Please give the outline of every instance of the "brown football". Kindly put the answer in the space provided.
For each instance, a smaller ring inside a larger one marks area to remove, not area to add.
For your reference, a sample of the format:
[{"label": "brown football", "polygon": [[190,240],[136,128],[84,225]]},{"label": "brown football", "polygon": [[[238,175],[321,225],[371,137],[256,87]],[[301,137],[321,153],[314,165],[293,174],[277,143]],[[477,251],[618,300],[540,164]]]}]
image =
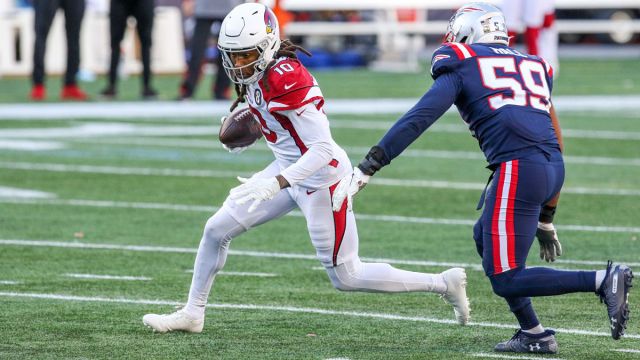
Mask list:
[{"label": "brown football", "polygon": [[229,114],[224,122],[221,126],[219,132],[219,141],[231,149],[239,147],[249,146],[259,139],[262,135],[261,126],[252,113],[249,108],[243,108],[241,109],[237,109]]}]

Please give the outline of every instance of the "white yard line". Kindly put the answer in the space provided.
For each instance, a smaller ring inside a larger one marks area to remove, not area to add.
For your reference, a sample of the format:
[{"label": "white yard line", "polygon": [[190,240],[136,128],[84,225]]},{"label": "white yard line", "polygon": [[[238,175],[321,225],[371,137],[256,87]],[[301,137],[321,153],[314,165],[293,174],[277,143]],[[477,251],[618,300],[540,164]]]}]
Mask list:
[{"label": "white yard line", "polygon": [[640,354],[640,350],[634,349],[613,349],[611,350],[615,352],[630,353],[636,353]]},{"label": "white yard line", "polygon": [[[225,101],[203,101],[181,102],[159,101],[151,103],[141,102],[80,103],[24,104],[7,104],[0,107],[0,119],[78,119],[101,118],[173,118],[196,117],[210,118],[214,116],[227,114],[231,102]],[[328,114],[396,114],[404,113],[413,107],[419,99],[415,98],[378,99],[327,99],[324,108]],[[557,96],[553,98],[555,108],[559,111],[603,111],[610,114],[612,108],[618,111],[630,111],[640,109],[640,97],[636,95],[608,95],[604,96],[592,95],[580,96]],[[448,111],[454,112],[453,108]]]},{"label": "white yard line", "polygon": [[[174,253],[196,253],[197,248],[172,247],[168,247],[148,245],[130,245],[99,243],[70,242],[46,240],[4,239],[0,239],[0,246],[20,246],[69,248],[103,250],[115,250],[145,252]],[[376,258],[362,257],[361,259],[368,262],[378,262],[394,264],[425,266],[452,267],[461,267],[473,269],[478,271],[482,270],[481,264],[477,263],[444,262],[406,259]],[[317,260],[316,255],[295,253],[285,253],[230,249],[228,253],[235,256],[240,256],[305,260]],[[584,265],[593,265],[597,267],[604,267],[605,261],[579,260],[559,260],[555,262],[559,264]],[[639,262],[625,262],[626,265],[633,266],[640,266]],[[311,270],[323,270],[326,268],[319,266],[313,266]],[[250,273],[253,274],[266,274],[264,273]],[[188,273],[193,270],[187,270]]]},{"label": "white yard line", "polygon": [[472,357],[486,358],[509,359],[513,359],[534,360],[538,360],[542,359],[547,360],[563,360],[562,358],[558,358],[534,356],[528,356],[508,355],[488,353],[474,353],[470,355],[474,356]]},{"label": "white yard line", "polygon": [[0,149],[18,150],[25,151],[45,151],[56,150],[64,148],[65,144],[60,142],[44,141],[18,140],[0,139]]},{"label": "white yard line", "polygon": [[[25,240],[13,239],[0,239],[0,246],[21,246],[44,247],[68,248],[101,250],[115,250],[145,252],[176,253],[196,253],[197,249],[195,248],[168,247],[144,245],[127,245],[96,243],[64,242],[60,241]],[[374,258],[362,257],[361,260],[369,262],[382,262],[396,264],[425,266],[462,267],[481,270],[481,265],[476,263],[439,262],[433,261],[392,259],[384,258]],[[228,251],[228,255],[266,258],[294,259],[299,260],[317,260],[317,256],[310,254],[288,253],[269,252],[242,250],[231,250]]]},{"label": "white yard line", "polygon": [[[245,173],[234,171],[182,169],[164,168],[118,167],[114,166],[79,165],[48,163],[6,162],[0,161],[0,168],[8,169],[59,172],[100,174],[125,175],[159,176],[194,177],[219,178],[228,178],[233,179],[237,176],[251,176],[250,172]],[[485,184],[479,183],[431,180],[380,178],[376,177],[371,179],[371,184],[384,186],[405,187],[436,188],[442,189],[471,190],[476,191],[484,189]],[[569,193],[587,195],[636,196],[640,196],[640,189],[619,189],[576,187],[564,187],[562,193]]]},{"label": "white yard line", "polygon": [[[246,310],[253,311],[257,310],[325,315],[342,316],[377,319],[434,323],[453,325],[458,326],[456,321],[451,319],[444,319],[416,316],[415,317],[385,313],[378,313],[354,311],[343,311],[327,309],[271,305],[241,304],[207,304],[207,308],[223,309]],[[86,302],[95,302],[129,304],[144,305],[156,305],[171,306],[182,305],[181,303],[173,301],[117,298],[78,296],[58,294],[34,293],[6,292],[0,292],[0,296],[6,297],[40,299]],[[603,337],[610,337],[610,332],[604,332],[579,329],[574,329],[554,328],[557,332],[575,335],[581,335]],[[469,322],[467,326],[473,326],[489,328],[508,329],[515,329],[517,324],[506,324],[482,322]],[[627,334],[624,338],[635,339],[640,339],[640,335],[632,334]]]},{"label": "white yard line", "polygon": [[67,273],[63,276],[74,278],[87,279],[110,280],[136,281],[148,281],[152,280],[152,278],[136,276],[118,276],[108,275],[86,274],[71,273]]},{"label": "white yard line", "polygon": [[[218,275],[231,276],[252,277],[277,277],[280,275],[278,274],[273,273],[255,272],[246,272],[224,271],[220,271],[216,274]],[[193,270],[186,270],[187,273],[193,273]]]},{"label": "white yard line", "polygon": [[5,280],[0,280],[0,285],[18,285],[23,283],[21,281]]},{"label": "white yard line", "polygon": [[46,139],[87,138],[111,136],[180,136],[191,135],[198,136],[218,133],[219,126],[209,125],[189,125],[171,126],[141,125],[125,123],[88,123],[76,126],[49,128],[22,128],[16,129],[8,128],[0,129],[0,139]]},{"label": "white yard line", "polygon": [[51,198],[55,198],[56,194],[29,189],[24,189],[8,187],[0,186],[0,198]]},{"label": "white yard line", "polygon": [[[79,206],[113,208],[145,209],[212,213],[218,210],[219,207],[208,206],[173,204],[134,202],[107,201],[99,200],[69,199],[40,199],[18,198],[0,198],[0,203],[50,205]],[[443,218],[411,217],[395,215],[356,214],[356,219],[363,221],[377,221],[422,224],[446,225],[459,226],[473,226],[477,220],[475,219],[451,219]],[[563,231],[607,232],[630,233],[640,233],[640,227],[612,226],[568,225],[557,225],[556,228]],[[298,211],[292,211],[286,216],[303,217],[302,213]]]}]

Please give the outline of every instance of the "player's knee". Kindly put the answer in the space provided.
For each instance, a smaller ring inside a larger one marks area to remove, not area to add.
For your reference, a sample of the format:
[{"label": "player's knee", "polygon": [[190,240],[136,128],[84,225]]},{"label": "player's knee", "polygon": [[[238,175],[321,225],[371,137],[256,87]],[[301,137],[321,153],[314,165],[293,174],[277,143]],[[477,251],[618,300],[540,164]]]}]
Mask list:
[{"label": "player's knee", "polygon": [[516,296],[518,290],[513,286],[512,281],[515,276],[522,268],[517,268],[509,271],[498,274],[494,274],[489,276],[494,293],[499,296],[505,298],[512,298]]},{"label": "player's knee", "polygon": [[334,267],[327,267],[327,272],[334,288],[341,291],[357,291],[362,287],[359,285],[360,279],[359,273],[360,265],[353,261],[351,262],[344,263]]},{"label": "player's knee", "polygon": [[240,224],[233,219],[226,211],[220,210],[208,219],[204,228],[202,241],[207,243],[208,246],[219,246],[226,247],[236,234],[240,225]]}]

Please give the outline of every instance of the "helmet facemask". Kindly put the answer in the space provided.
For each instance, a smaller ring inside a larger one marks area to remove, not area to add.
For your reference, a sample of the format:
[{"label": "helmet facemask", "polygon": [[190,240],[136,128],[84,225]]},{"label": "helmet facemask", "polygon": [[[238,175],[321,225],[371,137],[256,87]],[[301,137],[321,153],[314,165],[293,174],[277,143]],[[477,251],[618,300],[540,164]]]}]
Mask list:
[{"label": "helmet facemask", "polygon": [[[254,3],[246,3],[238,6],[229,13],[222,24],[218,43],[218,48],[222,55],[224,68],[231,81],[237,84],[246,85],[260,80],[269,63],[273,60],[280,47],[279,28],[277,19],[271,10],[262,4]],[[257,51],[258,57],[254,62],[237,67],[231,54],[248,52],[253,50]],[[250,75],[244,75],[248,68],[252,70]]]}]

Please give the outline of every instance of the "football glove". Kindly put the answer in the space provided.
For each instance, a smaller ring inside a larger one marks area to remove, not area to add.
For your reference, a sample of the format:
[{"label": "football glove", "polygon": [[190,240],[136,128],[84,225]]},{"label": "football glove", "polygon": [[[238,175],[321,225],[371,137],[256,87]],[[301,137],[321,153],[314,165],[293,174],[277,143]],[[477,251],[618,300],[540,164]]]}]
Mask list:
[{"label": "football glove", "polygon": [[235,204],[242,205],[252,200],[254,201],[248,209],[249,213],[253,212],[262,201],[271,199],[281,190],[280,185],[276,177],[266,178],[250,178],[236,177],[242,184],[230,190],[229,198],[237,203]]},{"label": "football glove", "polygon": [[537,226],[536,236],[539,242],[540,248],[540,258],[548,262],[553,262],[558,257],[562,255],[562,248],[558,238],[556,230],[553,223],[538,222],[538,228]]},{"label": "football glove", "polygon": [[342,179],[340,181],[333,194],[332,200],[333,206],[333,211],[339,211],[342,207],[343,203],[346,199],[348,208],[351,209],[352,203],[352,197],[363,188],[364,188],[369,181],[370,177],[369,175],[365,175],[358,167],[354,167],[352,174],[349,174]]},{"label": "football glove", "polygon": [[[253,144],[246,146],[240,147],[230,148],[224,144],[221,143],[222,147],[229,152],[234,154],[238,154],[241,153],[253,145]],[[221,125],[226,121],[227,117],[228,116],[222,116],[220,120]]]}]

